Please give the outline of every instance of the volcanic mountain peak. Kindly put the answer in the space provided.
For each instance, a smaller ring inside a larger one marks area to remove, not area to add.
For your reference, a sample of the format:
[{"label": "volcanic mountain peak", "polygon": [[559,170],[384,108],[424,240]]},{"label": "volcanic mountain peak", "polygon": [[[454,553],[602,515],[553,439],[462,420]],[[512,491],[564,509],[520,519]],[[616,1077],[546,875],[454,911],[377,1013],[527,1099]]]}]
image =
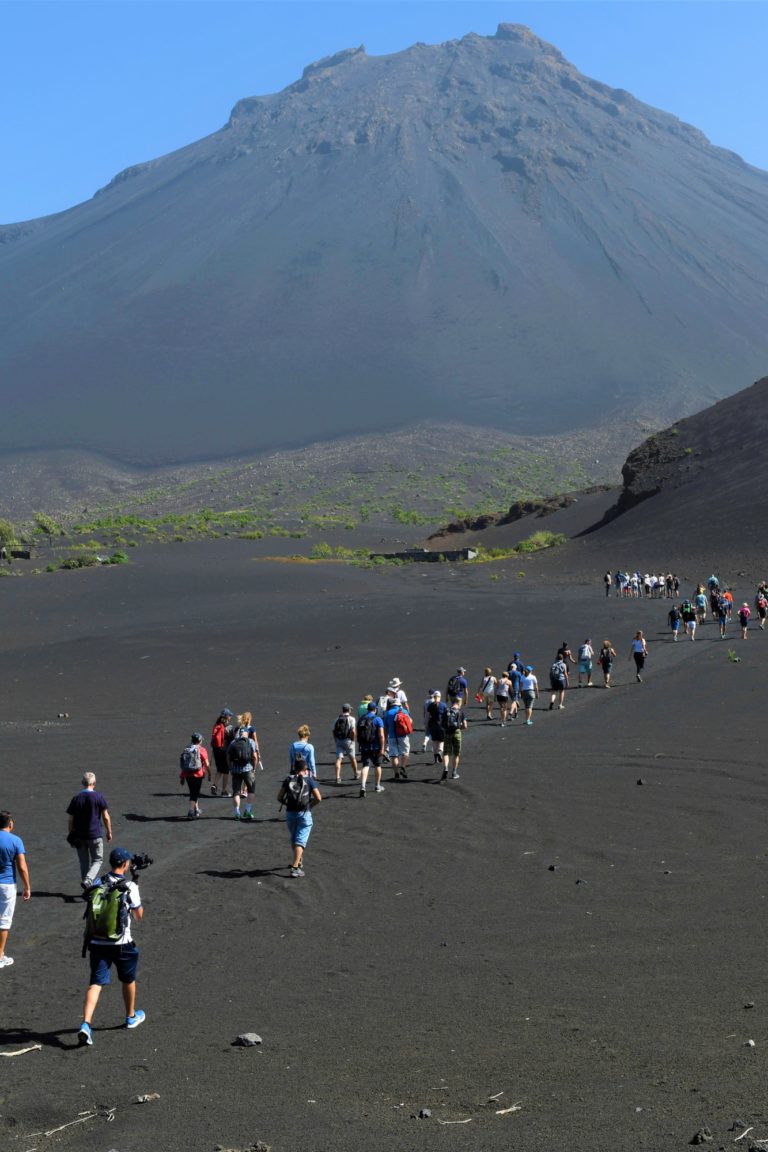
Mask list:
[{"label": "volcanic mountain peak", "polygon": [[[254,452],[363,432],[371,423],[359,395],[387,395],[387,429],[447,419],[529,435],[638,420],[656,427],[731,391],[740,378],[765,374],[768,242],[768,176],[709,144],[698,130],[580,72],[555,49],[519,25],[501,25],[497,32],[376,57],[353,47],[318,61],[283,92],[240,100],[223,129],[167,156],[131,166],[89,202],[55,216],[0,230],[0,450],[80,445],[141,463]],[[211,420],[211,406],[223,393],[237,419]]]}]

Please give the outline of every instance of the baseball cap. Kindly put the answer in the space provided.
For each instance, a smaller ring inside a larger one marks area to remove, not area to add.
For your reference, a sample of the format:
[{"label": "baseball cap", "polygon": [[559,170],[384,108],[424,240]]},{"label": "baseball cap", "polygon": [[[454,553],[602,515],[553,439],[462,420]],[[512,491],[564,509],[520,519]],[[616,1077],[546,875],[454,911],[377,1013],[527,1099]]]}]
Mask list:
[{"label": "baseball cap", "polygon": [[526,672],[529,673],[533,672],[534,671],[533,666],[529,666],[526,666]]},{"label": "baseball cap", "polygon": [[222,709],[220,715],[227,717],[231,717],[235,714],[228,708],[226,707]]},{"label": "baseball cap", "polygon": [[367,708],[369,712],[371,711],[375,712],[377,707],[376,703],[372,700],[368,703]]},{"label": "baseball cap", "polygon": [[133,859],[133,853],[125,849],[117,847],[112,850],[109,858],[111,866],[119,866]]},{"label": "baseball cap", "polygon": [[193,732],[191,738],[191,743],[198,743],[198,744],[203,742],[203,737],[202,733],[198,732]]},{"label": "baseball cap", "polygon": [[457,671],[459,674],[463,674],[466,672],[466,668],[462,666],[458,667]]}]

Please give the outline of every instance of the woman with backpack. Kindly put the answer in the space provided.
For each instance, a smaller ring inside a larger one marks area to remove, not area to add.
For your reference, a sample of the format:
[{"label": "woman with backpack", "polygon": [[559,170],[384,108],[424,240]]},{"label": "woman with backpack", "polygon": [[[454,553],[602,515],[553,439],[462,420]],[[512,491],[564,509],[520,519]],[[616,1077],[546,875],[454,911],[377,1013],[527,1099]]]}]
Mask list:
[{"label": "woman with backpack", "polygon": [[513,697],[513,686],[508,672],[504,671],[497,680],[495,687],[495,691],[496,701],[499,705],[500,715],[500,726],[505,727],[510,713],[510,706],[514,708],[514,713],[516,716],[517,704]]},{"label": "woman with backpack", "polygon": [[187,819],[198,818],[202,815],[199,804],[199,797],[203,781],[207,773],[208,782],[212,779],[207,751],[203,746],[203,737],[201,733],[197,732],[192,734],[190,743],[182,752],[180,756],[180,779],[187,783],[189,794],[189,804]]},{"label": "woman with backpack", "polygon": [[227,757],[227,749],[235,735],[232,723],[235,714],[228,708],[223,708],[213,726],[210,743],[216,770],[216,776],[210,790],[212,796],[230,796],[229,786],[229,765]]},{"label": "woman with backpack", "polygon": [[308,741],[311,734],[309,726],[304,724],[298,728],[297,733],[298,739],[292,743],[289,749],[289,757],[291,774],[294,772],[296,762],[298,757],[302,757],[306,761],[310,774],[314,777],[316,769],[315,762],[315,753],[314,746]]},{"label": "woman with backpack", "polygon": [[605,639],[599,654],[599,661],[603,672],[605,689],[611,687],[610,679],[616,654],[615,650],[612,648],[610,640]]}]

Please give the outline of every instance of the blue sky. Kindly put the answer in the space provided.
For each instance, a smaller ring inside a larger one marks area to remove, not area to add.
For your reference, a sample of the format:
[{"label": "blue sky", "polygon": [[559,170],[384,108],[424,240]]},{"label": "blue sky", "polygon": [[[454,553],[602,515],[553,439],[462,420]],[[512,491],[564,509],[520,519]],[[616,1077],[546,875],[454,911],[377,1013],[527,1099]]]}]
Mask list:
[{"label": "blue sky", "polygon": [[436,43],[474,32],[491,35],[499,22],[523,23],[557,46],[582,72],[618,87],[699,127],[714,143],[735,150],[751,163],[768,170],[768,131],[765,114],[765,48],[768,41],[768,3],[737,0],[658,0],[542,0],[530,2],[415,0],[231,0],[0,0],[0,18],[4,44],[0,85],[0,224],[23,220],[67,208],[89,197],[121,169],[180,147],[221,127],[238,98],[276,91],[297,80],[307,62],[363,42],[371,55],[397,51],[417,41]]}]

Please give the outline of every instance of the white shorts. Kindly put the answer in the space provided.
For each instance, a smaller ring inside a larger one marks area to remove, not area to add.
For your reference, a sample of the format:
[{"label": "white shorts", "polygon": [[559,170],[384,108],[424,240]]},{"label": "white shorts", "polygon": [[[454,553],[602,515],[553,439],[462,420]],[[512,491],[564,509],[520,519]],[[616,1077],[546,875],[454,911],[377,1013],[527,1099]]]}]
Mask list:
[{"label": "white shorts", "polygon": [[16,884],[0,884],[0,930],[8,930],[11,928],[17,895]]},{"label": "white shorts", "polygon": [[396,736],[389,739],[389,752],[390,756],[403,757],[409,756],[410,752],[410,740],[409,736]]}]

